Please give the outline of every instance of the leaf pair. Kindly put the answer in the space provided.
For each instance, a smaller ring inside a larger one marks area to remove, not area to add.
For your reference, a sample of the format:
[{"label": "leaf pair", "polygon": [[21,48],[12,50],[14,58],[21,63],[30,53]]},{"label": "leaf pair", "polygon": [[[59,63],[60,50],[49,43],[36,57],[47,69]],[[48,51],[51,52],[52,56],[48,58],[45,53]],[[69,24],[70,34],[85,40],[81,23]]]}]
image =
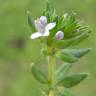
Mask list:
[{"label": "leaf pair", "polygon": [[63,87],[68,88],[72,87],[76,85],[86,78],[88,75],[89,74],[83,73],[75,74],[71,75],[67,75],[67,73],[72,66],[72,64],[66,63],[62,65],[58,70],[56,74],[57,80],[57,86],[59,86]]},{"label": "leaf pair", "polygon": [[58,52],[57,51],[56,57],[57,57],[63,61],[66,62],[72,63],[76,61],[81,57],[88,53],[91,49],[90,48],[87,48],[83,49],[63,49]]}]

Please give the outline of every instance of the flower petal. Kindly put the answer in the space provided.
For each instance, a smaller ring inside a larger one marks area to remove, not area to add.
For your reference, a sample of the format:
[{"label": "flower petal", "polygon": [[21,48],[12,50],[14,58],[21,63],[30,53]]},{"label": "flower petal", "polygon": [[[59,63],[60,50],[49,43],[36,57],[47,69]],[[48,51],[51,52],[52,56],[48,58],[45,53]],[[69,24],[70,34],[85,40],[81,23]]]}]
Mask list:
[{"label": "flower petal", "polygon": [[37,30],[37,31],[41,31],[42,27],[42,25],[39,20],[38,18],[36,21],[35,19],[35,26]]},{"label": "flower petal", "polygon": [[46,30],[50,30],[54,28],[56,25],[56,23],[50,23],[46,26]]},{"label": "flower petal", "polygon": [[47,32],[43,33],[43,36],[49,36],[50,32],[49,31],[45,31]]},{"label": "flower petal", "polygon": [[43,36],[42,35],[40,32],[35,32],[37,33],[33,33],[30,38],[33,39]]},{"label": "flower petal", "polygon": [[47,23],[47,17],[45,16],[41,16],[40,19],[41,24],[45,25],[46,27]]}]

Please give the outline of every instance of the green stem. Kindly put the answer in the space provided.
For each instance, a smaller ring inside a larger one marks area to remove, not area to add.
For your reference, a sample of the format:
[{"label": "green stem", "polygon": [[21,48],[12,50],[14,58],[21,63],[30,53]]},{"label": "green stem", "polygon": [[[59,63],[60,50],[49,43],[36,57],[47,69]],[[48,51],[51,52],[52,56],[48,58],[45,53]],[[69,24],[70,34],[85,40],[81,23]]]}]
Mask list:
[{"label": "green stem", "polygon": [[51,89],[49,93],[49,96],[55,96],[54,93],[53,89],[55,81],[55,57],[54,56],[50,56],[48,57],[49,67],[49,73],[50,81]]},{"label": "green stem", "polygon": [[50,91],[49,95],[47,96],[55,96],[54,91]]}]

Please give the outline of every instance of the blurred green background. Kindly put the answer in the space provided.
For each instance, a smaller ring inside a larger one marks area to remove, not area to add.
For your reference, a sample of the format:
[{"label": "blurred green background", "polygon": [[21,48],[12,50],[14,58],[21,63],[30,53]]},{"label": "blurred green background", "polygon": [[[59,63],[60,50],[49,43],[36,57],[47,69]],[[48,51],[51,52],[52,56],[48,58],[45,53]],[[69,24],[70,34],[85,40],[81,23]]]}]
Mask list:
[{"label": "blurred green background", "polygon": [[[35,18],[41,14],[43,9],[45,8],[45,0],[0,0],[0,96],[41,96],[41,94],[38,88],[39,87],[38,85],[34,79],[31,74],[30,63],[34,62],[40,66],[45,69],[44,67],[47,66],[46,62],[42,60],[44,57],[40,54],[40,50],[41,44],[40,46],[39,41],[33,41],[29,38],[31,34],[31,31],[27,23],[27,19],[26,10],[30,10],[32,14]],[[72,12],[72,11],[77,13],[77,17],[84,21],[86,25],[89,25],[92,31],[93,31],[90,37],[81,44],[79,44],[79,47],[91,47],[94,49],[88,55],[80,59],[82,60],[77,63],[79,64],[75,64],[70,72],[88,72],[90,73],[89,77],[80,84],[75,87],[69,90],[75,95],[73,96],[96,96],[96,58],[96,30],[96,0],[51,0],[52,2],[52,6],[56,7],[58,14],[62,14],[65,12]]]}]

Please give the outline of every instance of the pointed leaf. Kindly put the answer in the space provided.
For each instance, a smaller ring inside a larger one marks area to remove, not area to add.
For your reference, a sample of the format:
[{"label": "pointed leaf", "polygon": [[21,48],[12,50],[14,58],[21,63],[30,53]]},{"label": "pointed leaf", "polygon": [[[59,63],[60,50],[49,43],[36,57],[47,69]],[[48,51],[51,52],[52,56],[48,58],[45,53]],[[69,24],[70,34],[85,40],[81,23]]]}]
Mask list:
[{"label": "pointed leaf", "polygon": [[46,75],[33,64],[32,65],[32,73],[36,80],[41,83],[47,83],[48,80],[47,79]]},{"label": "pointed leaf", "polygon": [[50,4],[49,0],[47,0],[46,3],[46,8],[44,10],[42,15],[46,16],[48,20],[49,23],[50,21],[50,17],[51,11]]},{"label": "pointed leaf", "polygon": [[50,1],[48,0],[46,0],[46,11],[50,11],[51,10],[50,7]]},{"label": "pointed leaf", "polygon": [[66,38],[71,37],[73,33],[77,28],[77,22],[74,22],[72,23],[66,27],[65,26],[64,33],[65,31],[65,36]]},{"label": "pointed leaf", "polygon": [[72,63],[78,60],[77,59],[77,58],[70,54],[67,54],[62,50],[60,51],[56,54],[56,57],[60,59],[65,62]]},{"label": "pointed leaf", "polygon": [[56,13],[56,9],[54,9],[51,17],[51,22],[56,22],[57,21],[57,17],[58,17]]},{"label": "pointed leaf", "polygon": [[92,50],[90,49],[92,48],[84,48],[82,49],[64,49],[64,51],[63,52],[67,54],[71,54],[73,56],[77,58],[79,58],[85,55]]},{"label": "pointed leaf", "polygon": [[57,52],[56,56],[62,60],[63,61],[71,63],[77,61],[78,59],[79,58],[83,56],[89,52],[90,52],[91,48],[86,48],[84,49],[63,49],[58,52]]},{"label": "pointed leaf", "polygon": [[56,72],[56,76],[59,81],[61,78],[65,78],[64,77],[69,70],[72,66],[72,64],[68,63],[64,63],[64,64],[60,66]]},{"label": "pointed leaf", "polygon": [[87,27],[89,26],[83,26],[79,24],[78,24],[77,28],[74,32],[74,34],[72,34],[73,37],[81,35],[83,33],[87,33],[85,34],[91,33],[91,30]]},{"label": "pointed leaf", "polygon": [[86,78],[88,75],[89,74],[83,74],[85,73],[81,74],[76,74],[64,77],[64,78],[57,83],[59,86],[63,86],[67,88],[68,88],[72,87],[76,85]]},{"label": "pointed leaf", "polygon": [[28,23],[32,31],[32,32],[36,32],[34,21],[34,20],[31,16],[30,12],[28,11],[27,10],[28,22]]},{"label": "pointed leaf", "polygon": [[71,94],[71,93],[68,89],[63,87],[62,89],[62,87],[58,87],[56,91],[56,92],[58,95],[56,96],[73,96],[73,94]]}]

